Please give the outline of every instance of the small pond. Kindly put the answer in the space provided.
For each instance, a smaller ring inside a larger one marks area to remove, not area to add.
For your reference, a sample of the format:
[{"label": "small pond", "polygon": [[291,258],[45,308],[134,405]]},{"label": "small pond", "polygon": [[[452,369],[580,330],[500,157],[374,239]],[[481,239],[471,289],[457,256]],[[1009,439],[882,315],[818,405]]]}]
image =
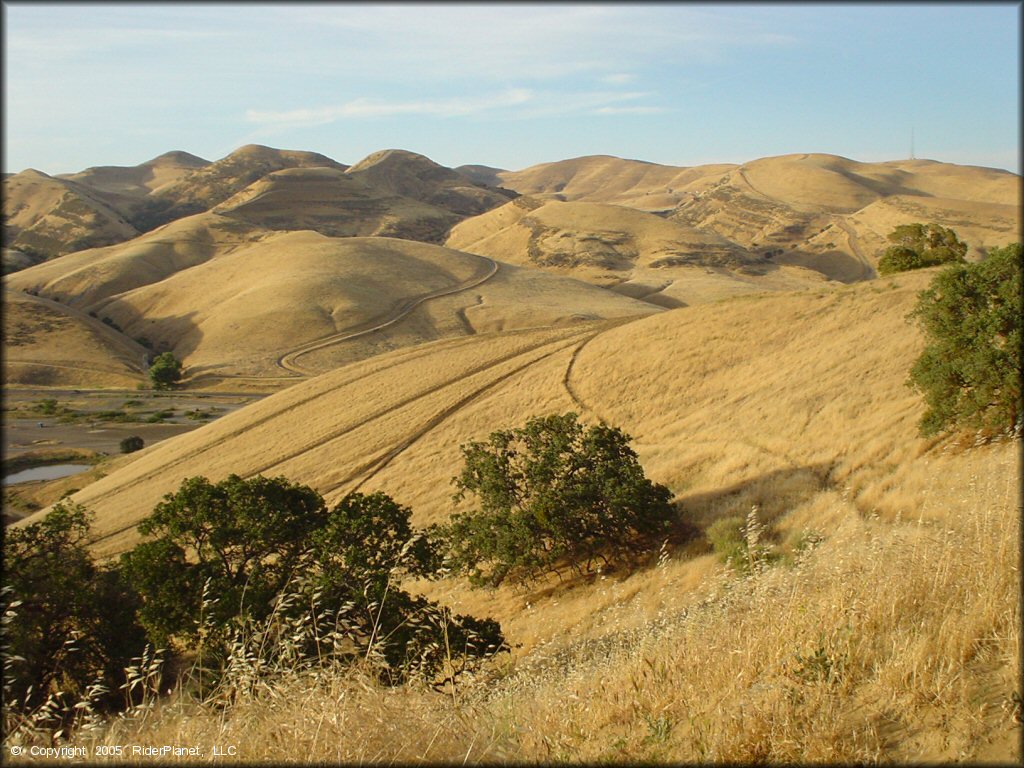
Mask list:
[{"label": "small pond", "polygon": [[2,484],[7,485],[25,482],[56,479],[72,475],[90,469],[92,465],[84,464],[73,464],[67,463],[42,466],[26,469],[3,477]]}]

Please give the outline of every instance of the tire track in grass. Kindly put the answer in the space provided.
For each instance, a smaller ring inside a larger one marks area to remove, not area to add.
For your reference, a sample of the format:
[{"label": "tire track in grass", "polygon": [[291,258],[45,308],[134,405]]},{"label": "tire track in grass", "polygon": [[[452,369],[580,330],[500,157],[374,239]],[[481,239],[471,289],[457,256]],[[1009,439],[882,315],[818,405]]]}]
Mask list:
[{"label": "tire track in grass", "polygon": [[[290,452],[285,456],[276,458],[274,462],[245,472],[243,477],[252,477],[309,451],[314,450],[354,430],[364,426],[412,403],[471,377],[552,344],[559,344],[558,348],[516,369],[521,370],[546,357],[568,348],[578,335],[590,332],[586,330],[568,334],[568,343],[565,337],[553,340],[548,338],[473,367],[468,370],[462,370],[441,382],[407,397],[367,416],[357,422],[331,432],[315,443]],[[110,496],[152,481],[153,475],[187,462],[194,462],[197,456],[216,450],[229,440],[280,415],[283,411],[276,411],[254,422],[250,422],[193,452],[181,456],[112,489]],[[94,545],[133,530],[138,525],[136,521],[92,538],[88,541]],[[324,394],[319,389],[298,403],[288,403],[284,410],[293,410],[296,406],[315,399]],[[359,371],[339,387],[365,377],[365,371]],[[375,372],[381,372],[406,361],[406,356],[402,354],[402,360],[382,367]],[[508,335],[522,335],[528,333],[536,333],[537,329],[512,332]],[[469,344],[479,341],[479,337],[467,337],[463,342]],[[462,403],[450,413],[446,413],[444,419],[466,404]],[[420,354],[428,354],[420,349],[415,349]],[[500,380],[508,379],[507,375]]]},{"label": "tire track in grass", "polygon": [[439,425],[472,402],[536,364],[548,359],[571,346],[570,342],[533,360],[527,362],[483,385],[433,416],[421,427],[379,456],[365,463],[351,472],[344,480],[324,490],[324,494],[331,493],[362,476],[358,483],[348,491],[352,493],[358,490],[402,453]]},{"label": "tire track in grass", "polygon": [[581,411],[586,411],[594,415],[602,425],[607,426],[608,422],[592,407],[586,404],[571,384],[571,377],[581,351],[592,341],[599,336],[609,331],[643,318],[632,317],[613,320],[606,323],[606,327],[586,339],[576,346],[566,367],[563,377],[563,386],[574,403],[578,406]]},{"label": "tire track in grass", "polygon": [[[335,431],[315,444],[295,450],[284,456],[278,458],[272,463],[254,470],[252,474],[263,473],[309,451],[321,447],[331,441],[389,415],[407,406],[475,376],[482,374],[516,359],[530,354],[547,346],[558,345],[556,349],[526,363],[484,385],[474,393],[459,400],[455,405],[443,409],[445,415],[438,423],[454,413],[475,397],[477,393],[487,390],[537,362],[570,347],[580,332],[569,335],[571,340],[567,342],[565,338],[553,340],[547,340],[460,372],[444,381],[406,397],[400,401],[365,417],[357,422]],[[420,437],[415,432],[406,439],[411,439],[408,445]],[[379,457],[367,463],[361,471],[379,461]],[[347,478],[330,490],[351,481]]]}]

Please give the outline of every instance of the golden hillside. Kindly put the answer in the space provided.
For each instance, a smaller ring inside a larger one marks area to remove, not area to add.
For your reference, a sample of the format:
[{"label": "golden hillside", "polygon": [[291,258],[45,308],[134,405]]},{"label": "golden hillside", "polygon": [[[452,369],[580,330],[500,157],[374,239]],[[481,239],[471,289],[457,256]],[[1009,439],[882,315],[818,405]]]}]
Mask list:
[{"label": "golden hillside", "polygon": [[47,259],[78,250],[124,241],[137,235],[136,229],[99,194],[73,181],[52,177],[39,171],[31,169],[4,178],[4,246]]},{"label": "golden hillside", "polygon": [[397,350],[317,376],[187,434],[145,449],[72,497],[97,512],[95,551],[111,556],[137,542],[134,524],[187,476],[278,475],[315,487],[332,503],[350,490],[383,490],[413,509],[417,525],[444,521],[453,510],[451,478],[459,469],[459,445],[538,415],[576,410],[590,423],[602,419],[629,432],[648,476],[671,487],[681,518],[702,532],[715,521],[756,511],[766,542],[791,559],[742,578],[724,570],[701,536],[643,568],[474,591],[458,578],[414,586],[458,611],[499,619],[514,651],[490,682],[466,682],[457,701],[414,689],[382,691],[358,676],[282,677],[269,697],[242,699],[226,710],[193,711],[174,704],[141,726],[124,725],[136,743],[164,743],[174,733],[202,739],[229,733],[249,760],[284,757],[265,737],[268,727],[287,729],[289,747],[323,759],[547,760],[556,755],[584,760],[885,761],[1019,760],[1012,695],[1019,683],[1019,445],[1003,442],[967,450],[953,440],[916,437],[923,404],[903,383],[923,341],[905,317],[935,270],[922,270],[882,281],[743,297],[635,318],[467,336]]},{"label": "golden hillside", "polygon": [[688,194],[709,185],[733,168],[735,164],[715,164],[688,168],[662,165],[638,160],[630,160],[609,156],[588,156],[542,164],[518,171],[501,171],[496,174],[502,185],[519,193],[545,199],[608,203],[649,211],[669,211],[686,199]]},{"label": "golden hillside", "polygon": [[114,195],[132,197],[143,197],[167,185],[175,183],[193,171],[211,165],[209,161],[183,151],[171,151],[135,166],[96,166],[71,174],[59,174],[58,178],[71,180],[96,190]]},{"label": "golden hillside", "polygon": [[145,349],[98,320],[63,304],[17,291],[4,290],[3,335],[4,341],[3,384],[17,383],[38,386],[63,385],[81,387],[134,387],[145,380],[143,364]]},{"label": "golden hillside", "polygon": [[[349,361],[422,341],[489,330],[569,323],[597,318],[650,314],[658,308],[571,280],[498,265],[490,259],[409,240],[378,237],[330,238],[312,231],[277,232],[246,224],[230,216],[206,213],[176,221],[125,244],[75,254],[6,277],[7,287],[39,294],[116,325],[128,339],[141,340],[156,351],[170,350],[185,363],[192,385],[209,384],[222,377],[267,377],[279,386]],[[72,345],[63,349],[64,364],[75,365],[78,349]]]},{"label": "golden hillside", "polygon": [[522,171],[496,173],[502,184],[523,194],[557,200],[611,203],[659,213],[701,231],[715,234],[750,252],[754,259],[816,270],[830,279],[849,282],[873,277],[878,254],[886,246],[885,237],[897,224],[927,221],[951,227],[971,246],[970,258],[979,258],[987,249],[1020,240],[1020,176],[1001,170],[919,160],[864,163],[828,154],[799,154],[760,159],[740,165],[721,164],[681,168],[599,156],[539,165]]}]

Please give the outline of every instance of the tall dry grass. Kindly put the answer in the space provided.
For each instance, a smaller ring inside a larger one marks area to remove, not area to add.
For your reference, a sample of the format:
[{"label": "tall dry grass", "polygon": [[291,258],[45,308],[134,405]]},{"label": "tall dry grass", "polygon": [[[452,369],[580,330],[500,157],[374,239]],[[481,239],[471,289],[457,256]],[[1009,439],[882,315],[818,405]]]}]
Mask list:
[{"label": "tall dry grass", "polygon": [[[1020,759],[1020,509],[1015,446],[988,446],[957,458],[960,499],[946,499],[957,512],[944,518],[919,507],[893,519],[861,514],[841,489],[825,489],[780,519],[798,529],[828,520],[825,537],[784,564],[761,564],[747,577],[719,568],[689,584],[694,560],[668,556],[634,576],[537,599],[549,620],[582,619],[586,605],[597,618],[566,643],[541,643],[490,675],[441,695],[423,686],[380,687],[366,668],[313,667],[302,671],[281,670],[243,695],[196,704],[185,697],[167,700],[141,717],[120,719],[102,729],[77,734],[72,742],[93,749],[97,744],[201,745],[210,759],[212,745],[234,746],[241,761],[444,762],[602,761],[827,762],[1015,761]],[[937,475],[950,476],[949,466],[932,466],[936,490],[945,493]],[[639,600],[649,613],[643,621],[622,620],[640,611]]]}]

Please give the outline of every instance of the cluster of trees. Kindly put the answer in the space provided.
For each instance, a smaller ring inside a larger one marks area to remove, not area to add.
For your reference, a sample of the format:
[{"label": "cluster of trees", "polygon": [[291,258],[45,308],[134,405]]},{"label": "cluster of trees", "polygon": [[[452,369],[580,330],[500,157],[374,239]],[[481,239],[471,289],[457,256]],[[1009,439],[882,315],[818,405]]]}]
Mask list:
[{"label": "cluster of trees", "polygon": [[113,564],[97,565],[88,551],[89,512],[63,500],[41,522],[9,531],[4,547],[8,589],[3,592],[10,700],[30,709],[58,690],[71,701],[99,681],[107,691],[118,691],[124,668],[149,644],[182,654],[201,646],[207,669],[224,669],[240,634],[274,620],[317,628],[303,637],[299,653],[308,659],[373,657],[382,680],[396,685],[416,673],[440,686],[477,662],[509,647],[496,620],[462,615],[401,587],[404,577],[437,578],[453,570],[469,573],[476,584],[494,584],[568,566],[580,570],[633,555],[655,536],[663,540],[675,519],[668,489],[647,480],[622,430],[601,426],[584,430],[574,413],[532,420],[522,429],[492,433],[488,442],[463,446],[466,465],[456,481],[459,497],[476,496],[480,509],[454,516],[450,524],[417,531],[410,524],[411,512],[383,493],[350,493],[330,509],[315,490],[283,478],[229,476],[216,484],[201,476],[185,480],[174,494],[168,494],[138,526],[145,539]]},{"label": "cluster of trees", "polygon": [[878,272],[882,275],[951,263],[963,263],[968,249],[967,244],[961,241],[953,230],[934,224],[913,223],[897,226],[887,239],[894,244],[887,248],[879,259]]},{"label": "cluster of trees", "polygon": [[922,394],[927,408],[920,424],[920,433],[927,437],[946,431],[976,430],[986,433],[1022,433],[1021,377],[1021,319],[1024,314],[1021,297],[1022,260],[1020,243],[992,249],[980,263],[970,263],[965,260],[968,247],[953,230],[931,222],[899,225],[887,236],[892,245],[879,257],[878,272],[883,275],[927,267],[944,266],[918,300],[910,319],[920,325],[927,346],[911,369],[907,385]]}]

